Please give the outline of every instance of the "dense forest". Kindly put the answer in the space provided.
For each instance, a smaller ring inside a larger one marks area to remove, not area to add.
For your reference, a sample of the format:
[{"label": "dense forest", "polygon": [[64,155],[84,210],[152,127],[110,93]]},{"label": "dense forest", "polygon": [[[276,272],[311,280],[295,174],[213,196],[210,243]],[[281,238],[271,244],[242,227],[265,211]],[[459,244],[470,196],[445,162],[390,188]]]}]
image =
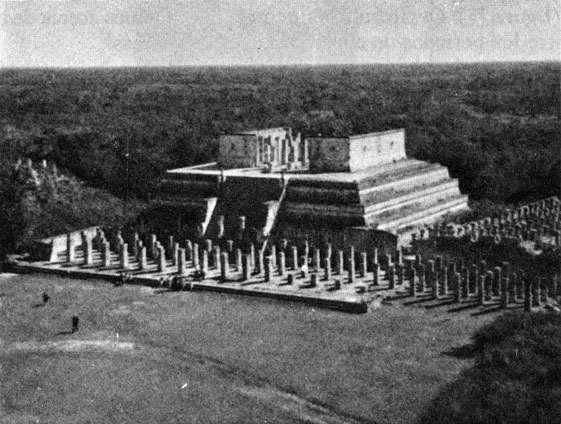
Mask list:
[{"label": "dense forest", "polygon": [[[462,191],[475,199],[501,203],[512,203],[561,193],[561,100],[560,89],[561,63],[547,63],[424,65],[386,65],[293,67],[54,69],[0,69],[0,160],[4,168],[21,158],[44,159],[57,164],[62,172],[75,176],[89,185],[123,198],[129,185],[131,195],[141,200],[148,199],[163,170],[212,160],[217,150],[216,136],[224,132],[276,126],[290,126],[304,136],[356,134],[399,127],[406,128],[408,156],[443,163],[459,178]],[[127,149],[130,153],[127,173]]]}]

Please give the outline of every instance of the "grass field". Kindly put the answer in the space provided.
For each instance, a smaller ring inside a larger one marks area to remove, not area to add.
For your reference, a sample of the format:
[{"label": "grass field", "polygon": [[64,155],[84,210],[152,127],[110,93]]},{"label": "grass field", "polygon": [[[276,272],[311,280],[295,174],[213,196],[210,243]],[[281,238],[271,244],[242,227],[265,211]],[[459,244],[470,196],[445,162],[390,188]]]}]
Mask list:
[{"label": "grass field", "polygon": [[[473,362],[447,353],[469,343],[473,331],[494,318],[494,314],[471,316],[467,313],[448,313],[441,308],[430,309],[394,301],[364,315],[353,315],[271,300],[199,292],[163,293],[140,287],[115,287],[102,281],[81,281],[48,276],[0,274],[0,423],[191,423],[292,423],[296,422],[333,423],[371,422],[376,423],[412,423],[419,416],[444,385],[454,381]],[[80,331],[71,334],[71,315],[80,315]],[[52,297],[45,306],[41,306],[41,294],[45,291]]]}]

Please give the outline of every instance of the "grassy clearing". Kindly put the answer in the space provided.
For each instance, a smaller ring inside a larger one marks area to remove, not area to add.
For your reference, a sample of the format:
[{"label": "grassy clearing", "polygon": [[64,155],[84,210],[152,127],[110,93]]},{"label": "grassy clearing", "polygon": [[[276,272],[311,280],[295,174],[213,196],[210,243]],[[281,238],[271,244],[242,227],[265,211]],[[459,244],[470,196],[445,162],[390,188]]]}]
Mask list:
[{"label": "grassy clearing", "polygon": [[[452,348],[467,344],[476,329],[493,319],[493,315],[473,316],[414,306],[404,306],[398,301],[364,315],[352,315],[266,299],[235,297],[213,293],[158,293],[139,287],[115,287],[99,281],[83,281],[35,275],[11,276],[5,273],[0,279],[0,365],[0,411],[6,422],[117,422],[129,423],[144,422],[261,422],[278,423],[305,422],[346,423],[353,422],[412,423],[442,388],[456,379],[474,361],[445,354]],[[69,334],[73,314],[80,315],[80,332]],[[44,290],[52,296],[47,306],[38,306]]]}]

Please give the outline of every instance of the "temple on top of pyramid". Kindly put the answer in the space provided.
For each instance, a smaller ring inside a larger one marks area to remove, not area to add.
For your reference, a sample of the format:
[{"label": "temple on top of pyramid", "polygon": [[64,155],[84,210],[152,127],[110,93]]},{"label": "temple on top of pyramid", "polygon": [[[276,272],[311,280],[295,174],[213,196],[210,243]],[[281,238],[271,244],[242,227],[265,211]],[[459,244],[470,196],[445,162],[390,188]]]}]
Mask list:
[{"label": "temple on top of pyramid", "polygon": [[441,165],[407,158],[405,147],[405,131],[401,129],[344,137],[315,137],[304,139],[298,133],[295,137],[290,128],[274,128],[223,135],[219,137],[219,154],[216,162],[176,169],[168,170],[161,182],[160,194],[154,205],[149,225],[153,231],[188,237],[232,237],[240,231],[241,216],[245,233],[251,233],[257,244],[267,243],[268,239],[306,240],[315,243],[374,245],[380,247],[395,246],[412,230],[468,208],[466,196],[460,193],[458,180],[450,178],[447,168]]}]

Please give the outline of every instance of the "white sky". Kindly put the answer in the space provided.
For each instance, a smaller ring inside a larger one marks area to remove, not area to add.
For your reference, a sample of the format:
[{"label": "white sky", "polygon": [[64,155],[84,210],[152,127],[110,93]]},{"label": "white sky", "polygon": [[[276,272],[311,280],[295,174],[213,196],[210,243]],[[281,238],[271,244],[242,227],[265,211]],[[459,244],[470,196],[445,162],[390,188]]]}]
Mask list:
[{"label": "white sky", "polygon": [[18,67],[214,65],[264,65],[334,63],[445,62],[561,60],[561,0],[234,0],[132,1],[0,0],[0,67]]}]

